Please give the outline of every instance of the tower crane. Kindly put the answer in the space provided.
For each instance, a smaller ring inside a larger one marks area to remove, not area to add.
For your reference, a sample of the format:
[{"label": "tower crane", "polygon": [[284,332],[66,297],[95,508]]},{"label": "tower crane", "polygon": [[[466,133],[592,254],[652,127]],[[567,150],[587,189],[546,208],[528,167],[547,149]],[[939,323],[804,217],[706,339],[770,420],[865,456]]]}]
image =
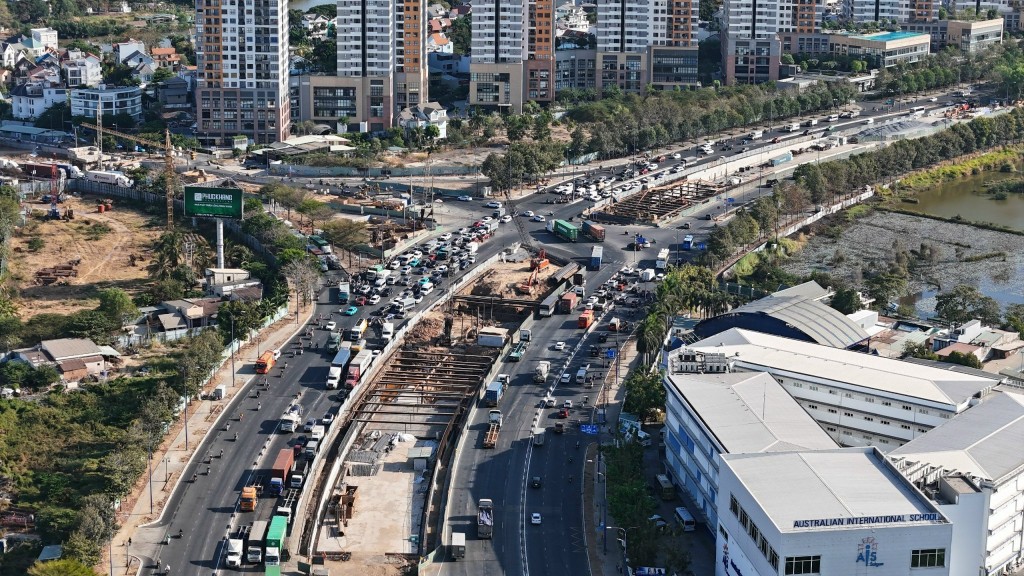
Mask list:
[{"label": "tower crane", "polygon": [[165,129],[165,140],[163,144],[147,139],[113,130],[89,123],[82,123],[82,126],[94,129],[101,139],[103,134],[109,134],[117,138],[141,144],[154,149],[163,149],[165,162],[164,168],[166,193],[167,227],[168,232],[173,229],[174,220],[173,203],[176,195],[174,149],[171,141],[169,129]]}]

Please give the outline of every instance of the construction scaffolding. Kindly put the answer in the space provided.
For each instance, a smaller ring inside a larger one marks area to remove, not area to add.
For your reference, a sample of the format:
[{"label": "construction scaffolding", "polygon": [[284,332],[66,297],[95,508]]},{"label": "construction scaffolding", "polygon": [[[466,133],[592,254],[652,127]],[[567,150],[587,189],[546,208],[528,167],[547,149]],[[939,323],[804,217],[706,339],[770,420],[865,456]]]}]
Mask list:
[{"label": "construction scaffolding", "polygon": [[619,202],[606,206],[601,210],[590,213],[589,220],[618,224],[652,224],[675,217],[688,207],[706,201],[721,192],[721,187],[713,182],[701,180],[687,180],[645,190],[635,194]]}]

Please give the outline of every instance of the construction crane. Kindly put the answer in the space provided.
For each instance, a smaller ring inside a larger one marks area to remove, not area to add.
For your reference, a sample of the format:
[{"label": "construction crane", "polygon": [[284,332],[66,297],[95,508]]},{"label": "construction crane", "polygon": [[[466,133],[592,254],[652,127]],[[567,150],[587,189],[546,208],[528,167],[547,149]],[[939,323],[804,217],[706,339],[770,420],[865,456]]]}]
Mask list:
[{"label": "construction crane", "polygon": [[[174,149],[171,141],[169,129],[165,129],[165,142],[161,144],[151,140],[105,128],[100,124],[82,123],[82,126],[96,130],[99,140],[105,134],[109,134],[117,138],[141,144],[154,149],[163,149],[165,162],[164,172],[165,176],[167,223],[167,230],[172,231],[174,223],[173,201],[176,195]],[[102,148],[100,148],[100,160],[102,168]]]}]

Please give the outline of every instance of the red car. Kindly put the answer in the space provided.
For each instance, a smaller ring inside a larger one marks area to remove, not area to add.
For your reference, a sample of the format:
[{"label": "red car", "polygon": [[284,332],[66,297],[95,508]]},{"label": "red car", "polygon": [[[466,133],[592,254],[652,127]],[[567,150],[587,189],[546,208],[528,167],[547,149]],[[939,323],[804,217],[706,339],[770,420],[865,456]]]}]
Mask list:
[{"label": "red car", "polygon": [[569,417],[569,410],[565,408],[563,408],[559,410],[558,415],[557,413],[558,418],[562,418],[565,419]]},{"label": "red car", "polygon": [[363,306],[367,304],[367,298],[364,296],[360,296],[355,299],[355,305],[359,306]]}]

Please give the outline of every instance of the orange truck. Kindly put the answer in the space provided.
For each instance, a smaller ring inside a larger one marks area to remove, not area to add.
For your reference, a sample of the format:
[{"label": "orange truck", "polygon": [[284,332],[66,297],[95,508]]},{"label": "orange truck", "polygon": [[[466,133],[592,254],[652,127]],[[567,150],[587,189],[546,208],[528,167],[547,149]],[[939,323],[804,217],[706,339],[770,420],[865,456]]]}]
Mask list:
[{"label": "orange truck", "polygon": [[273,351],[267,351],[260,356],[256,363],[256,374],[268,374],[275,364],[275,360]]},{"label": "orange truck", "polygon": [[594,321],[594,315],[593,310],[586,310],[578,317],[578,328],[583,329],[589,328]]},{"label": "orange truck", "polygon": [[240,509],[242,511],[255,511],[258,500],[258,492],[256,486],[246,486],[241,490]]}]

